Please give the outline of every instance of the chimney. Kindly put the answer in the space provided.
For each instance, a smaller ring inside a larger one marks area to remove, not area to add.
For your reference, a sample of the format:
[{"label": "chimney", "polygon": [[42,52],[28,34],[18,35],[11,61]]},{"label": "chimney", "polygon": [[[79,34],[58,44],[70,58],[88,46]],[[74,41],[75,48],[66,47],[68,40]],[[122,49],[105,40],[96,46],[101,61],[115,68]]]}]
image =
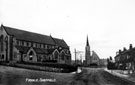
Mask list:
[{"label": "chimney", "polygon": [[124,51],[128,50],[124,47],[123,50]]},{"label": "chimney", "polygon": [[119,55],[121,52],[121,50],[119,50]]},{"label": "chimney", "polygon": [[129,48],[131,51],[132,47],[133,49],[132,44],[130,44]]}]

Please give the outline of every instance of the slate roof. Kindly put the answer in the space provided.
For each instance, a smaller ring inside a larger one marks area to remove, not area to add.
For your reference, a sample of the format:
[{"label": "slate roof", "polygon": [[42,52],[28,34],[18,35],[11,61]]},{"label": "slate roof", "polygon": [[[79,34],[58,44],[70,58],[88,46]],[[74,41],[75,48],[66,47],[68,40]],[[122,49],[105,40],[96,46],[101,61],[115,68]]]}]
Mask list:
[{"label": "slate roof", "polygon": [[69,48],[69,47],[66,42],[62,39],[53,38],[56,44],[61,47],[65,48]]},{"label": "slate roof", "polygon": [[48,54],[48,51],[46,49],[34,48],[33,48],[36,53],[39,54]]},{"label": "slate roof", "polygon": [[69,48],[69,47],[63,39],[54,38],[51,36],[49,36],[41,34],[30,32],[18,29],[5,26],[1,25],[4,29],[5,27],[6,32],[10,35],[12,35],[17,39],[28,41],[41,43],[53,45],[57,45],[65,48]]},{"label": "slate roof", "polygon": [[[31,47],[19,46],[15,46],[19,51],[26,54],[30,48]],[[39,54],[48,54],[48,51],[46,49],[34,48],[33,48],[36,53]]]},{"label": "slate roof", "polygon": [[6,27],[4,26],[5,29],[8,34],[11,35],[15,36],[16,39],[24,40],[29,41],[41,43],[50,44],[55,45],[54,41],[53,40],[50,36],[39,34],[31,32],[26,31],[13,28],[9,27]]},{"label": "slate roof", "polygon": [[19,46],[15,46],[19,51],[25,53],[26,54],[30,48],[30,47]]},{"label": "slate roof", "polygon": [[48,49],[48,54],[52,54],[53,53],[55,49]]}]

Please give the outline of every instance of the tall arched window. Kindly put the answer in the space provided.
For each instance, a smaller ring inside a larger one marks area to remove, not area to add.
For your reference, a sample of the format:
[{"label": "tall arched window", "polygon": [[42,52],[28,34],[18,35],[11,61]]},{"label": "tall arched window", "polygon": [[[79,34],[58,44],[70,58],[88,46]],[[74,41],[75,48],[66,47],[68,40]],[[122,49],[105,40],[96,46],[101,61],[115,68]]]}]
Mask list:
[{"label": "tall arched window", "polygon": [[3,44],[3,35],[1,35],[0,38],[0,49],[2,52],[4,47]]},{"label": "tall arched window", "polygon": [[64,60],[65,58],[65,53],[63,51],[61,54],[61,59]]},{"label": "tall arched window", "polygon": [[4,59],[4,55],[2,55],[2,59]]},{"label": "tall arched window", "polygon": [[58,59],[59,54],[58,51],[55,51],[54,55],[54,59]]},{"label": "tall arched window", "polygon": [[30,51],[29,56],[29,60],[32,60],[33,59],[33,55],[34,55],[33,51]]}]

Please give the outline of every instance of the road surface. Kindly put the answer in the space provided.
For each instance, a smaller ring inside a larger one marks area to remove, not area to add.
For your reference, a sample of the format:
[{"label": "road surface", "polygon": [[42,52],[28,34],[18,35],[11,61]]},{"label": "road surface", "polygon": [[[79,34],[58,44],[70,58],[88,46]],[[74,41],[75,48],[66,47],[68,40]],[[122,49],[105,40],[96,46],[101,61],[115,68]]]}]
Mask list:
[{"label": "road surface", "polygon": [[[0,66],[0,85],[135,85],[134,83],[124,80],[121,78],[114,76],[109,73],[105,71],[101,68],[84,68],[83,72],[78,74],[66,73],[57,73],[41,71],[30,70],[21,68],[17,68],[4,66]],[[51,79],[51,81],[49,80],[47,79]]]},{"label": "road surface", "polygon": [[67,85],[135,85],[135,83],[131,82],[119,77],[113,75],[103,70],[103,68],[85,68],[82,73],[76,75],[72,81],[69,81],[71,82]]}]

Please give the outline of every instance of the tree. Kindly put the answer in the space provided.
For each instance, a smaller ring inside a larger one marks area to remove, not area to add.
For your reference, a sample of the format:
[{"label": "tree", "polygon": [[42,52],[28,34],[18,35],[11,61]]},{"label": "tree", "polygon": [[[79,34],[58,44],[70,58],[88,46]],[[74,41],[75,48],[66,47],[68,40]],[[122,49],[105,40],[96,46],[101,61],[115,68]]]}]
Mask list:
[{"label": "tree", "polygon": [[111,56],[110,57],[110,61],[112,61],[113,60]]},{"label": "tree", "polygon": [[113,62],[112,61],[112,57],[110,55],[110,58],[107,58],[107,63],[108,61],[107,68],[110,69],[116,69],[115,63]]}]

